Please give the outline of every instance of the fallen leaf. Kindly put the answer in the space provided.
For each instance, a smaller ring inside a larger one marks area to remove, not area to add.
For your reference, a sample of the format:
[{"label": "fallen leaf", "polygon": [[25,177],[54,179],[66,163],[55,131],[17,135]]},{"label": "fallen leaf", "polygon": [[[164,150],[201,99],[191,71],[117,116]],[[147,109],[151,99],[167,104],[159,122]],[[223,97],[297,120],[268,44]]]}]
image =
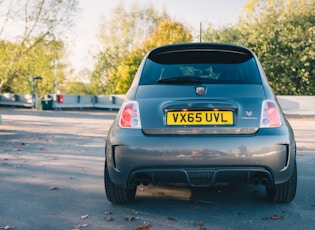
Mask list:
[{"label": "fallen leaf", "polygon": [[135,227],[135,230],[142,230],[149,229],[151,225],[148,223],[144,223],[143,225],[139,225]]},{"label": "fallen leaf", "polygon": [[283,218],[283,216],[277,215],[273,215],[271,218],[271,219],[276,220],[282,220]]},{"label": "fallen leaf", "polygon": [[128,217],[125,217],[125,220],[130,221],[132,221],[136,219],[132,216]]},{"label": "fallen leaf", "polygon": [[199,222],[195,222],[194,225],[195,226],[203,226],[204,225],[202,221],[197,221]]},{"label": "fallen leaf", "polygon": [[16,228],[13,226],[9,226],[7,225],[3,227],[0,227],[0,230],[6,230],[12,229]]},{"label": "fallen leaf", "polygon": [[264,217],[263,219],[264,221],[271,220],[282,220],[283,218],[283,216],[279,215],[274,215],[270,217]]},{"label": "fallen leaf", "polygon": [[72,230],[79,230],[80,229],[88,226],[88,224],[84,224],[75,226],[74,227]]},{"label": "fallen leaf", "polygon": [[168,220],[172,221],[176,221],[178,220],[172,217],[167,217]]},{"label": "fallen leaf", "polygon": [[87,219],[89,216],[89,214],[88,214],[81,216],[81,219]]}]

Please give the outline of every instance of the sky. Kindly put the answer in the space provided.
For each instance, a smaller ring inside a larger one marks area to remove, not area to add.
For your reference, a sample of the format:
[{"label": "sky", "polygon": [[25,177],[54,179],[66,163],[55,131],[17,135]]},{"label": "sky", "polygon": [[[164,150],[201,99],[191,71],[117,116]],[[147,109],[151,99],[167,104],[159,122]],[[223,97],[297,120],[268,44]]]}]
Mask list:
[{"label": "sky", "polygon": [[142,5],[144,4],[153,5],[157,10],[161,10],[164,8],[173,20],[184,23],[193,27],[194,30],[198,31],[200,26],[200,22],[205,23],[211,23],[220,26],[230,24],[235,24],[247,0],[154,0],[79,0],[81,10],[77,24],[69,42],[70,60],[74,68],[78,71],[86,67],[91,68],[93,61],[93,57],[98,51],[98,45],[97,34],[99,29],[99,25],[102,19],[109,19],[112,10],[120,1],[127,5],[136,4]]}]

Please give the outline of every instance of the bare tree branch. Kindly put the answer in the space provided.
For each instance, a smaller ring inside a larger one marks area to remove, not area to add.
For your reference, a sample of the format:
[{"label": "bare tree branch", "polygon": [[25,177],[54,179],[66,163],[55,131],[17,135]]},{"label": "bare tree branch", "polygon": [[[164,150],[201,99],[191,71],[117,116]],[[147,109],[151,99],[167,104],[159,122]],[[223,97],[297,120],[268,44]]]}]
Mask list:
[{"label": "bare tree branch", "polygon": [[[10,18],[8,17],[10,16],[13,2],[13,0],[10,2],[10,5],[5,16],[3,24],[0,28],[0,38],[3,33],[5,28],[5,27],[8,22]],[[0,6],[2,5],[4,0],[1,0],[0,2]]]}]

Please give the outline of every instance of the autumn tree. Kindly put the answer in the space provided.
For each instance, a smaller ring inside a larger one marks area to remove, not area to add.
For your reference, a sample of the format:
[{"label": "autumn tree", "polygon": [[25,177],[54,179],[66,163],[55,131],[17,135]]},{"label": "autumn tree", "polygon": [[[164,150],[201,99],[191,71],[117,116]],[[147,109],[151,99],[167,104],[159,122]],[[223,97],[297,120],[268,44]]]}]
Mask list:
[{"label": "autumn tree", "polygon": [[158,27],[159,22],[168,18],[167,14],[163,11],[160,12],[156,10],[151,6],[146,6],[132,5],[129,7],[120,2],[113,11],[110,18],[106,20],[101,24],[100,31],[100,39],[102,46],[102,51],[98,54],[96,66],[91,76],[91,88],[93,88],[95,94],[113,93],[117,93],[116,87],[118,79],[109,76],[115,74],[118,70],[119,66],[123,59],[125,59],[131,51],[144,42],[149,35]]},{"label": "autumn tree", "polygon": [[[56,52],[63,52],[64,46],[63,42],[54,40],[50,41],[46,41],[42,36],[43,41],[38,42],[35,49],[31,49],[25,54],[15,60],[14,65],[12,62],[11,55],[14,55],[16,50],[19,49],[19,44],[6,41],[0,41],[0,54],[5,54],[0,57],[1,62],[0,65],[0,74],[4,74],[7,73],[8,75],[2,89],[5,92],[11,92],[25,94],[31,93],[32,89],[31,78],[35,76],[41,76],[42,80],[37,85],[37,93],[42,95],[54,92],[54,72],[51,65],[52,60],[56,57]],[[58,66],[58,72],[60,76],[60,81],[63,81],[64,69],[60,63]],[[33,39],[40,40],[37,37]]]},{"label": "autumn tree", "polygon": [[113,78],[117,79],[115,91],[122,94],[126,93],[129,88],[130,87],[138,68],[145,54],[154,48],[158,46],[176,43],[188,42],[192,42],[192,36],[189,30],[184,26],[180,23],[169,20],[165,20],[160,22],[158,27],[147,39],[143,44],[133,51],[128,54],[122,61],[118,67],[118,71],[109,76]]},{"label": "autumn tree", "polygon": [[[51,64],[52,59],[61,59],[65,52],[63,42],[58,37],[73,25],[73,17],[77,10],[78,4],[78,0],[66,0],[62,1],[48,0],[24,0],[20,1],[8,0],[2,0],[0,4],[0,92],[30,93],[31,88],[29,78],[35,75],[40,75],[44,78],[39,87],[43,93],[52,92],[53,86],[53,67]],[[60,81],[62,81],[64,66],[58,65],[60,76]]]},{"label": "autumn tree", "polygon": [[205,38],[209,41],[235,43],[246,46],[253,50],[257,55],[261,61],[270,83],[276,94],[289,95],[315,95],[315,61],[315,20],[314,16],[315,8],[315,0],[249,0],[244,7],[244,12],[240,20],[237,25],[229,27],[219,28],[208,27]]},{"label": "autumn tree", "polygon": [[315,94],[314,90],[315,72],[314,66],[315,64],[315,20],[314,16],[315,8],[315,0],[292,0],[288,1],[278,0],[261,1],[255,0],[249,0],[246,6],[246,13],[243,19],[242,28],[242,35],[247,38],[246,45],[253,49],[260,58],[266,72],[271,85],[277,94],[296,95],[308,95]]},{"label": "autumn tree", "polygon": [[202,40],[204,42],[213,42],[230,43],[234,44],[237,43],[241,44],[242,35],[239,30],[238,25],[222,26],[218,28],[214,28],[213,24],[210,23],[205,25],[205,29],[201,32],[203,33]]}]

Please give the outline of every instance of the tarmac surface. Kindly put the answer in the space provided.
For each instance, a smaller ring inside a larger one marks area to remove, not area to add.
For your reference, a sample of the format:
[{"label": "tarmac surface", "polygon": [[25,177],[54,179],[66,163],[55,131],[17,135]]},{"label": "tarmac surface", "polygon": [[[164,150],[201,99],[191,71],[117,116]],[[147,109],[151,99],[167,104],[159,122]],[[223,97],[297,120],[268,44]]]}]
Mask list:
[{"label": "tarmac surface", "polygon": [[117,112],[103,110],[83,111],[42,111],[4,107],[0,107],[1,120],[0,129],[0,230],[5,229],[33,230],[42,229],[96,229],[191,229],[195,230],[208,229],[240,229],[244,230],[273,229],[314,229],[315,221],[315,118],[296,117],[288,118],[294,129],[297,142],[298,188],[295,200],[288,204],[274,204],[267,201],[263,186],[241,185],[220,185],[205,189],[191,189],[179,186],[139,187],[137,193],[135,202],[127,205],[112,205],[105,196],[103,179],[104,157],[104,149],[107,131]]}]

